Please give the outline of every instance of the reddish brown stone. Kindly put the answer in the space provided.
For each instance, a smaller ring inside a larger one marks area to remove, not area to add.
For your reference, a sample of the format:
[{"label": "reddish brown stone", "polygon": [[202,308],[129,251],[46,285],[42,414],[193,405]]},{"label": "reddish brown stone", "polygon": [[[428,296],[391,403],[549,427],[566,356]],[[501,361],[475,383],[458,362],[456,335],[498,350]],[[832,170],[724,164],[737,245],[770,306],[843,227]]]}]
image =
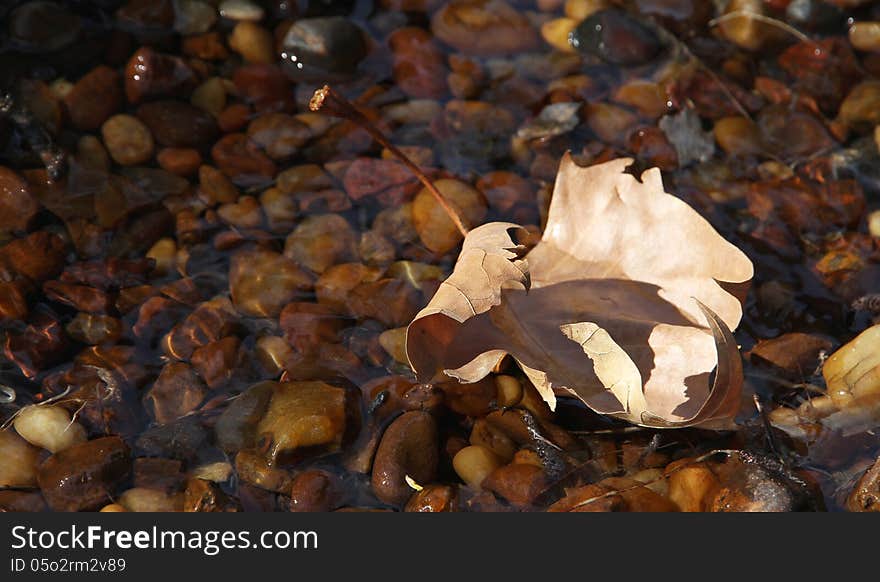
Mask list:
[{"label": "reddish brown stone", "polygon": [[669,141],[663,130],[657,127],[644,127],[636,130],[631,133],[627,141],[627,148],[633,152],[636,157],[650,167],[657,167],[665,171],[674,171],[678,166],[678,156],[675,148]]},{"label": "reddish brown stone", "polygon": [[397,279],[382,279],[374,282],[363,283],[351,291],[348,303],[348,308],[353,315],[359,318],[365,318],[376,319],[388,327],[399,327],[407,325],[412,319],[422,305],[421,293],[407,282]]},{"label": "reddish brown stone", "polygon": [[100,438],[74,445],[51,456],[41,465],[38,476],[38,482],[43,495],[50,507],[56,511],[79,511],[96,509],[113,501],[113,495],[131,471],[131,462],[129,450],[120,437],[112,436]]},{"label": "reddish brown stone", "polygon": [[452,512],[457,510],[457,491],[455,487],[448,485],[438,485],[429,485],[414,494],[407,503],[404,510],[407,512]]},{"label": "reddish brown stone", "polygon": [[0,322],[11,320],[20,320],[25,318],[28,312],[28,308],[24,286],[20,280],[11,282],[0,282]]},{"label": "reddish brown stone", "polygon": [[63,240],[59,236],[43,231],[37,231],[23,238],[16,239],[0,248],[0,274],[8,273],[6,280],[11,279],[15,273],[38,283],[57,276],[61,271],[64,265],[64,256],[65,248]]},{"label": "reddish brown stone", "polygon": [[289,511],[294,512],[325,512],[333,510],[339,493],[335,490],[336,484],[334,478],[327,472],[315,469],[310,469],[298,474],[291,483]]},{"label": "reddish brown stone", "polygon": [[337,314],[334,310],[327,306],[315,303],[294,302],[287,305],[281,312],[279,322],[287,340],[295,349],[302,351],[309,351],[316,348],[322,343],[337,343],[339,339],[339,332],[349,325],[351,321]]},{"label": "reddish brown stone", "polygon": [[266,181],[274,176],[277,170],[275,164],[244,133],[227,134],[215,144],[211,151],[213,159],[219,168],[234,181],[245,183]]},{"label": "reddish brown stone", "polygon": [[397,30],[390,35],[389,43],[393,56],[393,76],[399,87],[406,94],[414,98],[437,99],[446,94],[446,80],[447,70],[443,54],[429,33],[422,28],[406,27]]},{"label": "reddish brown stone", "polygon": [[40,206],[30,189],[27,182],[12,170],[0,165],[0,230],[26,230],[32,220],[39,210]]},{"label": "reddish brown stone", "polygon": [[498,468],[491,473],[483,483],[483,487],[499,495],[512,503],[520,505],[527,505],[533,502],[538,495],[542,492],[546,484],[546,476],[541,468],[530,464],[510,464]]},{"label": "reddish brown stone", "polygon": [[173,174],[181,176],[192,176],[198,171],[202,161],[201,156],[197,149],[187,148],[163,148],[156,156],[158,164],[165,170]]},{"label": "reddish brown stone", "polygon": [[93,131],[97,129],[112,115],[119,111],[123,101],[122,78],[118,72],[106,66],[102,65],[97,67],[79,79],[65,98],[65,102],[71,122],[76,128],[85,131]]},{"label": "reddish brown stone", "polygon": [[376,453],[372,473],[372,488],[377,497],[386,503],[397,505],[405,503],[411,495],[412,490],[404,479],[408,476],[419,484],[427,484],[435,479],[439,458],[438,432],[436,421],[428,412],[411,411],[405,413],[393,421],[383,435]]},{"label": "reddish brown stone", "polygon": [[218,134],[217,124],[212,116],[207,112],[188,103],[176,100],[163,100],[143,104],[137,110],[136,116],[147,126],[158,143],[163,146],[185,148],[199,148],[207,145],[214,141]]},{"label": "reddish brown stone", "polygon": [[172,422],[196,409],[202,402],[209,391],[204,382],[190,365],[180,362],[171,362],[164,367],[153,385],[147,393],[144,400],[147,408],[151,410],[157,423],[164,424]]},{"label": "reddish brown stone", "polygon": [[227,382],[234,374],[239,358],[239,352],[240,340],[234,336],[229,336],[220,340],[209,343],[194,350],[191,359],[193,367],[205,381],[210,389],[218,388]]},{"label": "reddish brown stone", "polygon": [[198,81],[195,71],[180,58],[174,56],[162,54],[149,47],[142,47],[135,52],[129,60],[126,66],[125,77],[125,93],[130,103],[138,103],[145,99],[172,96],[187,93],[195,88]]},{"label": "reddish brown stone", "polygon": [[106,313],[112,304],[112,299],[103,291],[90,287],[54,281],[48,281],[43,284],[43,290],[48,298],[71,306],[80,311],[91,313]]},{"label": "reddish brown stone", "polygon": [[251,108],[245,104],[237,103],[229,106],[222,110],[218,117],[218,125],[224,133],[236,132],[245,128],[253,115]]},{"label": "reddish brown stone", "polygon": [[293,93],[290,82],[278,66],[265,64],[251,64],[237,68],[233,74],[232,80],[244,101],[250,104],[259,112],[279,111],[290,112],[294,110]]}]

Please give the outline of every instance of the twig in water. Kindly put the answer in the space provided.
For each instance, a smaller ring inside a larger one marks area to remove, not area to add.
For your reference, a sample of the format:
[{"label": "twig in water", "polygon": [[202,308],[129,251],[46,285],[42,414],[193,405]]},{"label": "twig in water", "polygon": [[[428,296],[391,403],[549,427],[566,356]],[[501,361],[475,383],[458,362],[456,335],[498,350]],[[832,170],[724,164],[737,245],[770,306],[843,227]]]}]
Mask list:
[{"label": "twig in water", "polygon": [[780,29],[796,37],[801,41],[816,44],[811,38],[794,27],[780,20],[761,14],[746,10],[735,10],[709,21],[709,27],[714,27],[725,22],[738,18],[750,18],[775,27]]},{"label": "twig in water", "polygon": [[417,165],[387,139],[382,133],[354,104],[325,84],[323,88],[316,90],[310,102],[309,107],[311,111],[316,112],[322,111],[334,116],[340,117],[355,123],[364,129],[377,141],[386,148],[406,166],[419,180],[435,198],[464,237],[469,233],[460,216]]}]

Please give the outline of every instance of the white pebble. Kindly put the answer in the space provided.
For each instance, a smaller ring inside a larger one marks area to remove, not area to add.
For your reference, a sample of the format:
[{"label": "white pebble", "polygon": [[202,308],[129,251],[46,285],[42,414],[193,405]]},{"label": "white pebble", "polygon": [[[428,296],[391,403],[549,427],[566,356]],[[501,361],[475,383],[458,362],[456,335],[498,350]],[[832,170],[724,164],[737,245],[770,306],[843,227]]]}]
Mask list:
[{"label": "white pebble", "polygon": [[40,453],[39,449],[30,445],[22,438],[11,430],[1,430],[0,435],[0,472],[0,488],[11,487],[32,487],[36,485],[37,467]]},{"label": "white pebble", "polygon": [[867,220],[868,224],[868,229],[871,236],[876,238],[880,238],[880,210],[877,210],[870,213]]},{"label": "white pebble", "polygon": [[87,438],[85,429],[79,424],[71,421],[69,413],[63,408],[58,406],[30,405],[21,409],[14,421],[14,427],[20,436],[30,443],[54,453],[65,449],[76,443],[85,442]]},{"label": "white pebble", "polygon": [[259,6],[247,0],[224,0],[219,7],[220,15],[224,18],[235,20],[241,20],[258,21],[262,19],[264,15],[264,10]]}]

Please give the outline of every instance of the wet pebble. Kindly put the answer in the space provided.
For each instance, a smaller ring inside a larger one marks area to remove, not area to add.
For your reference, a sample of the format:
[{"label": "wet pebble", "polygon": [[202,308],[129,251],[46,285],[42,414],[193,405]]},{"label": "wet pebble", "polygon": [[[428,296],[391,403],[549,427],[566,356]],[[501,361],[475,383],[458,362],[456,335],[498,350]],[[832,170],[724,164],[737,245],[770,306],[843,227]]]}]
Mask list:
[{"label": "wet pebble", "polygon": [[220,15],[224,18],[240,21],[258,21],[262,19],[264,15],[264,9],[257,4],[249,0],[223,0],[218,7]]},{"label": "wet pebble", "polygon": [[4,461],[0,465],[0,488],[27,488],[34,487],[37,483],[37,471],[40,455],[40,449],[30,444],[10,429],[0,430],[0,456]]},{"label": "wet pebble", "polygon": [[233,29],[228,39],[229,48],[241,55],[246,63],[270,64],[275,61],[275,42],[271,33],[261,26],[251,21],[244,20],[237,23]]},{"label": "wet pebble", "polygon": [[725,117],[716,121],[713,132],[716,141],[723,150],[730,155],[738,156],[747,155],[760,155],[764,150],[760,131],[753,121],[741,116],[736,117]]},{"label": "wet pebble", "polygon": [[215,143],[211,150],[212,158],[219,168],[234,182],[244,185],[250,185],[268,182],[275,174],[277,169],[273,161],[262,151],[258,145],[242,133],[232,133],[226,135]]},{"label": "wet pebble", "polygon": [[636,115],[628,110],[615,105],[600,102],[588,105],[587,114],[587,124],[601,141],[608,143],[624,145],[631,132],[638,126],[638,119]]},{"label": "wet pebble", "polygon": [[50,507],[56,511],[78,511],[96,509],[106,504],[113,499],[115,491],[128,475],[131,469],[130,451],[119,436],[108,436],[73,445],[49,457],[39,468],[38,481],[43,495]]},{"label": "wet pebble", "polygon": [[[724,38],[744,49],[757,52],[763,45],[776,40],[779,36],[779,32],[760,18],[766,16],[763,2],[759,0],[732,0],[727,6],[724,12],[724,20],[719,23],[718,28]],[[757,18],[751,15],[757,15]]]},{"label": "wet pebble", "polygon": [[880,511],[880,458],[873,465],[868,468],[860,478],[851,492],[846,501],[846,507],[849,511],[856,512],[875,512]]},{"label": "wet pebble", "polygon": [[389,425],[382,437],[374,459],[371,482],[373,491],[380,500],[391,505],[401,505],[411,497],[412,490],[404,479],[408,476],[418,484],[429,484],[435,479],[439,460],[439,441],[437,423],[429,413],[417,411],[409,411],[400,416]]},{"label": "wet pebble", "polygon": [[547,21],[540,27],[541,35],[545,41],[555,49],[566,52],[573,52],[574,50],[569,40],[570,36],[578,25],[579,21],[565,17]]},{"label": "wet pebble", "polygon": [[72,90],[63,97],[71,123],[78,129],[85,131],[93,131],[99,128],[107,119],[121,108],[123,101],[122,76],[111,68],[104,65],[100,65],[84,75],[74,84]]},{"label": "wet pebble", "polygon": [[280,43],[281,56],[288,70],[295,76],[301,75],[352,74],[367,52],[364,34],[358,26],[343,17],[334,16],[323,18],[309,18],[297,20],[289,29]]},{"label": "wet pebble", "polygon": [[13,282],[0,282],[0,322],[4,322],[14,320],[22,320],[26,318],[28,313],[28,305],[26,297],[25,283],[20,280]]},{"label": "wet pebble", "polygon": [[239,339],[234,336],[229,336],[222,339],[209,343],[194,350],[191,359],[192,366],[211,390],[216,390],[227,384],[234,376],[241,362],[239,349],[241,344]]},{"label": "wet pebble", "polygon": [[311,136],[309,127],[291,115],[280,113],[267,113],[256,118],[248,124],[247,135],[252,141],[257,144],[274,160],[281,160],[293,156],[304,146]]},{"label": "wet pebble", "polygon": [[229,281],[231,296],[236,307],[243,313],[256,317],[273,317],[278,315],[286,304],[292,301],[312,286],[312,278],[288,257],[265,249],[242,250],[235,254],[230,262]]},{"label": "wet pebble", "polygon": [[357,257],[357,248],[354,230],[344,218],[335,214],[320,214],[306,217],[285,240],[284,255],[292,259],[298,264],[320,274],[334,264],[351,261]]},{"label": "wet pebble", "polygon": [[[237,68],[233,73],[232,80],[240,98],[259,112],[276,111],[290,112],[294,109],[293,94],[290,81],[278,66],[263,64],[249,64]],[[245,109],[243,126],[249,118],[249,110]],[[226,132],[234,129],[224,128]]]},{"label": "wet pebble", "polygon": [[279,324],[288,343],[300,352],[307,352],[316,349],[323,343],[339,343],[339,332],[350,325],[350,320],[340,316],[337,312],[330,307],[325,305],[305,302],[293,302],[286,305],[281,312],[279,319]]},{"label": "wet pebble", "polygon": [[823,365],[822,373],[827,385],[827,392],[838,408],[857,406],[862,399],[868,399],[880,393],[880,353],[876,349],[877,342],[880,337],[880,325],[876,325],[866,330],[832,354]]},{"label": "wet pebble", "polygon": [[152,157],[154,150],[154,141],[149,129],[138,118],[125,114],[118,114],[105,121],[101,128],[102,137],[110,155],[117,164],[124,165],[137,165],[145,163]]},{"label": "wet pebble", "polygon": [[458,493],[456,487],[449,485],[435,484],[431,484],[426,486],[421,490],[414,493],[405,506],[404,511],[409,512],[451,512],[458,511]]},{"label": "wet pebble", "polygon": [[414,178],[410,170],[401,163],[395,160],[382,160],[363,157],[359,157],[348,166],[343,175],[343,184],[347,193],[353,200],[357,201],[369,196],[376,197],[390,206],[394,206],[402,201],[405,195],[405,185],[414,183]]},{"label": "wet pebble", "polygon": [[121,337],[123,332],[123,324],[119,319],[108,315],[92,314],[80,312],[65,326],[65,330],[72,339],[88,345],[96,345],[106,343],[113,343]]},{"label": "wet pebble", "polygon": [[161,100],[144,104],[137,109],[136,116],[147,126],[157,142],[162,146],[180,148],[202,148],[215,140],[218,134],[218,127],[213,117],[201,109],[185,102],[174,100]]},{"label": "wet pebble", "polygon": [[176,175],[185,177],[194,175],[198,170],[201,165],[202,161],[201,155],[197,149],[189,148],[180,148],[171,147],[160,149],[156,156],[157,162],[162,169]]},{"label": "wet pebble", "polygon": [[342,313],[348,312],[347,302],[351,291],[363,283],[377,281],[383,273],[380,269],[364,265],[360,263],[339,263],[328,268],[320,275],[315,284],[315,292],[319,303],[329,306]]},{"label": "wet pebble", "polygon": [[609,63],[624,66],[634,66],[648,63],[657,57],[664,47],[658,36],[648,25],[624,11],[616,8],[610,8],[594,12],[578,25],[571,35],[571,45],[580,52],[594,55]]},{"label": "wet pebble", "polygon": [[240,195],[238,188],[233,184],[225,174],[216,168],[208,165],[201,165],[199,168],[199,189],[200,193],[205,199],[208,204],[227,203],[231,203],[236,201]]},{"label": "wet pebble", "polygon": [[59,406],[46,406],[30,405],[21,409],[16,416],[13,425],[17,433],[30,443],[34,445],[55,453],[87,440],[86,432],[82,425],[71,419],[70,412]]},{"label": "wet pebble", "polygon": [[547,481],[546,476],[542,468],[531,464],[512,463],[495,469],[483,482],[484,487],[516,505],[529,505],[544,490]]},{"label": "wet pebble", "polygon": [[413,98],[435,99],[443,96],[446,91],[446,76],[447,72],[442,52],[427,31],[414,27],[405,27],[397,30],[391,34],[388,41],[393,55],[393,76],[402,91]]},{"label": "wet pebble", "polygon": [[196,409],[207,394],[208,390],[203,380],[198,376],[190,365],[182,362],[173,362],[165,365],[154,383],[145,396],[145,403],[158,424],[164,424],[172,422]]},{"label": "wet pebble", "polygon": [[25,180],[14,171],[4,166],[0,166],[0,231],[7,230],[26,230],[41,207]]},{"label": "wet pebble", "polygon": [[527,18],[520,12],[502,0],[452,0],[434,14],[431,20],[431,29],[436,37],[463,53],[485,56],[496,55],[506,55],[529,50],[538,44],[538,35]]},{"label": "wet pebble", "polygon": [[[413,201],[412,214],[413,223],[421,241],[431,251],[441,254],[451,251],[462,239],[461,234],[435,197],[426,189],[421,189]],[[480,192],[464,182],[451,179],[442,179],[434,182],[435,186],[449,203],[458,213],[466,227],[472,227],[481,223],[487,211],[485,202]]]},{"label": "wet pebble", "polygon": [[160,490],[142,487],[134,487],[123,492],[118,498],[117,503],[127,511],[132,512],[143,512],[147,513],[166,512],[178,512],[183,510],[183,495],[178,493],[170,493]]},{"label": "wet pebble", "polygon": [[865,81],[855,86],[847,95],[840,107],[838,114],[838,119],[850,127],[861,128],[876,126],[880,121],[880,106],[880,81]]},{"label": "wet pebble", "polygon": [[127,63],[125,71],[125,93],[130,103],[138,103],[146,99],[161,97],[168,97],[190,92],[198,83],[198,79],[194,70],[181,58],[175,56],[160,53],[149,47],[142,47],[133,54]]},{"label": "wet pebble", "polygon": [[880,53],[880,22],[870,21],[856,21],[849,29],[848,34],[850,42],[854,48],[863,51],[876,53]]},{"label": "wet pebble", "polygon": [[581,103],[567,102],[562,102],[549,105],[543,108],[537,117],[530,120],[518,129],[516,136],[521,139],[529,140],[554,137],[569,132],[577,126],[579,122],[578,112],[581,107]]},{"label": "wet pebble", "polygon": [[35,282],[41,282],[59,275],[64,267],[65,243],[59,236],[45,231],[36,231],[22,238],[18,238],[0,247],[0,273],[6,272],[20,275]]},{"label": "wet pebble", "polygon": [[294,512],[326,512],[335,509],[339,495],[337,489],[338,485],[332,475],[319,469],[309,469],[300,473],[293,479],[290,489],[290,500],[289,511]]},{"label": "wet pebble", "polygon": [[662,129],[655,127],[648,127],[634,130],[627,141],[627,147],[634,153],[636,157],[650,167],[657,167],[665,171],[674,171],[678,166],[678,155],[676,150],[669,141]]},{"label": "wet pebble", "polygon": [[[217,210],[217,215],[223,222],[235,227],[243,229],[255,229],[262,225],[263,217],[260,204],[257,199],[251,196],[242,196],[235,202],[222,205]],[[219,244],[215,238],[215,245]]]},{"label": "wet pebble", "polygon": [[456,453],[453,459],[453,467],[457,475],[472,489],[480,490],[483,483],[491,473],[503,465],[503,459],[489,448],[479,445],[471,445],[463,448]]},{"label": "wet pebble", "polygon": [[422,305],[423,301],[421,293],[407,282],[397,279],[386,278],[371,282],[362,283],[352,290],[347,301],[348,310],[356,317],[363,319],[375,319],[387,327],[400,327],[409,323]]},{"label": "wet pebble", "polygon": [[269,403],[263,416],[256,427],[256,433],[266,444],[269,457],[273,459],[282,454],[303,447],[323,446],[333,449],[341,445],[347,428],[352,421],[347,413],[345,389],[324,382],[316,381],[282,383],[274,384]]}]

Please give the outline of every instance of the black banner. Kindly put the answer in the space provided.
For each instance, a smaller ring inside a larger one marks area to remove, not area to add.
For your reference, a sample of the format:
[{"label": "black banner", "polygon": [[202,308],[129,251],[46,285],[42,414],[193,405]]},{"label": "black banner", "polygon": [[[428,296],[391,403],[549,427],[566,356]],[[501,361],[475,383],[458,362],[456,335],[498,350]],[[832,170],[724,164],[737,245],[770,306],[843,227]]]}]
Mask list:
[{"label": "black banner", "polygon": [[445,514],[339,513],[315,514],[0,514],[0,580],[54,579],[156,580],[171,575],[174,581],[242,580],[249,582],[302,579],[317,576],[330,581],[356,575],[368,580],[483,579],[476,572],[491,572],[491,579],[557,580],[567,578],[595,578],[598,574],[636,578],[676,578],[693,573],[702,578],[720,575],[765,576],[776,570],[789,579],[799,571],[815,574],[825,567],[838,574],[871,562],[876,551],[876,520],[869,515],[819,514],[759,515],[649,514]]}]

